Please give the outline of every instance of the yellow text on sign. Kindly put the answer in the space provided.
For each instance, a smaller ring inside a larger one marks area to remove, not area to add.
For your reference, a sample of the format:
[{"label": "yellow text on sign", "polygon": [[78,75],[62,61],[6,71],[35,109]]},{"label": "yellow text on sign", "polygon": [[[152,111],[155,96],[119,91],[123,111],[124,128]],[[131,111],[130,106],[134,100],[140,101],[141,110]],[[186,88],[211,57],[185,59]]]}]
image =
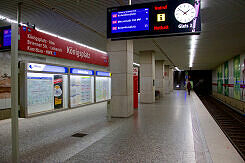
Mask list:
[{"label": "yellow text on sign", "polygon": [[157,21],[160,22],[165,21],[165,14],[157,14]]}]

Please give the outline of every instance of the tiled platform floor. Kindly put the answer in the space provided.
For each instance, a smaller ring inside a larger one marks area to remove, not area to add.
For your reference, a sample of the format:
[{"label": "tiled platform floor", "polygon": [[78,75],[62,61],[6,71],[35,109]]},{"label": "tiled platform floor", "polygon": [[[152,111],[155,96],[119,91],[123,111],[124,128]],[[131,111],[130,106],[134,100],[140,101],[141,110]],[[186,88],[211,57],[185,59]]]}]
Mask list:
[{"label": "tiled platform floor", "polygon": [[[142,104],[132,117],[123,119],[115,119],[111,122],[106,122],[106,104],[102,103],[72,110],[42,116],[33,118],[20,120],[20,141],[21,153],[20,157],[22,162],[117,162],[167,162],[184,162],[188,163],[197,162],[243,162],[243,161],[210,116],[198,98],[193,92],[191,96],[186,95],[185,91],[176,91],[165,96],[153,104]],[[0,121],[0,162],[10,162],[10,120]],[[75,138],[70,136],[77,131],[82,131],[89,134],[82,138]]]}]

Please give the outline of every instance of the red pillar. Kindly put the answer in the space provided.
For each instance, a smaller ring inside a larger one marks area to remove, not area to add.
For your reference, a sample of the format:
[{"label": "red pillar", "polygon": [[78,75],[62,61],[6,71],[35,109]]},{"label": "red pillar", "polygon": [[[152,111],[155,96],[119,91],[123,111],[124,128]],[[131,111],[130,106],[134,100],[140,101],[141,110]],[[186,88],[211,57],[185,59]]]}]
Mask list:
[{"label": "red pillar", "polygon": [[138,108],[138,67],[134,67],[133,70],[133,96],[134,104],[134,108]]}]

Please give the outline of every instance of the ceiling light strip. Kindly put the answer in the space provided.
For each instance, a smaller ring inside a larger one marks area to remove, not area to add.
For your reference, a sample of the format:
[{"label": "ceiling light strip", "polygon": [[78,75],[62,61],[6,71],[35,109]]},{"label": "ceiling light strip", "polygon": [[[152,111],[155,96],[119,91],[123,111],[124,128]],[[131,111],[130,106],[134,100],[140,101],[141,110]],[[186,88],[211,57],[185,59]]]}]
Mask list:
[{"label": "ceiling light strip", "polygon": [[193,67],[193,64],[195,56],[197,45],[198,39],[197,41],[198,36],[197,35],[193,35],[192,37],[191,35],[190,48],[189,63],[189,67]]},{"label": "ceiling light strip", "polygon": [[177,67],[174,68],[178,71],[183,71],[181,70]]},{"label": "ceiling light strip", "polygon": [[134,66],[136,66],[140,67],[140,64],[137,63],[133,63]]}]

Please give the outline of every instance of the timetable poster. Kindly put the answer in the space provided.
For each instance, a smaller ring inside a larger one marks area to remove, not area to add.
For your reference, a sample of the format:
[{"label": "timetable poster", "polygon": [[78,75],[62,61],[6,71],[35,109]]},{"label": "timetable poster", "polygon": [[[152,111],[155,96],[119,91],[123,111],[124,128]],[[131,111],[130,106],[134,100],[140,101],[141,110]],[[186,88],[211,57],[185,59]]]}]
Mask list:
[{"label": "timetable poster", "polygon": [[53,103],[53,88],[52,77],[28,77],[27,87],[28,101],[28,106],[37,106],[50,104],[50,107]]},{"label": "timetable poster", "polygon": [[111,91],[110,86],[110,78],[106,77],[96,77],[96,100],[97,102],[106,100],[110,99],[111,94],[110,91]]},{"label": "timetable poster", "polygon": [[94,78],[89,76],[76,76],[74,75],[70,77],[70,91],[71,107],[73,107],[85,104],[92,103],[94,98],[93,96],[94,86]]},{"label": "timetable poster", "polygon": [[56,109],[63,108],[63,80],[62,75],[54,75],[54,108]]}]

